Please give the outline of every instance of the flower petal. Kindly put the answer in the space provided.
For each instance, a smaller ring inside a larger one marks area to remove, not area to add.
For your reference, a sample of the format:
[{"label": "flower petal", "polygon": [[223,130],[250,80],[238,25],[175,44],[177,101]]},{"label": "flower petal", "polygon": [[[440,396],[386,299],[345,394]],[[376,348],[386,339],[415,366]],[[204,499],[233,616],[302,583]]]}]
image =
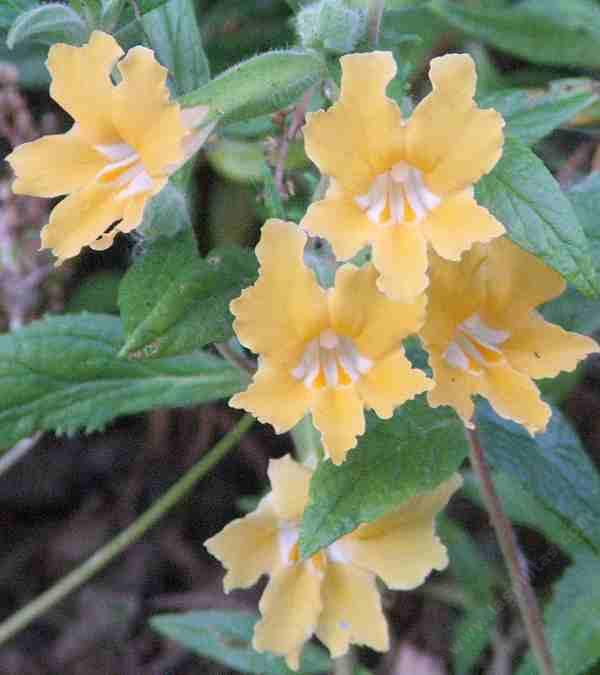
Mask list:
[{"label": "flower petal", "polygon": [[434,91],[419,103],[408,122],[407,131],[407,161],[424,172],[427,185],[436,195],[443,195],[464,189],[473,184],[493,168],[502,154],[504,120],[500,114],[492,109],[480,110],[473,100],[476,82],[475,66],[471,56],[464,54],[449,54],[432,60],[430,66],[430,78]]},{"label": "flower petal", "polygon": [[68,133],[44,136],[34,141],[19,146],[5,158],[11,165],[16,175],[11,189],[17,194],[26,194],[41,197],[54,197],[76,191],[92,181],[105,164],[107,160],[85,140],[74,126]]},{"label": "flower petal", "polygon": [[347,653],[350,644],[366,645],[378,651],[385,651],[389,649],[389,640],[387,623],[382,609],[380,595],[372,574],[348,564],[328,563],[322,589],[323,610],[319,618],[317,636],[328,648],[333,659]]},{"label": "flower petal", "polygon": [[539,390],[530,377],[507,365],[493,367],[486,370],[485,377],[481,378],[481,388],[479,393],[488,399],[491,405],[500,416],[521,424],[532,434],[544,431],[551,417],[551,408],[541,398]]},{"label": "flower petal", "polygon": [[91,244],[99,237],[114,223],[122,218],[124,205],[116,200],[114,189],[110,186],[94,183],[72,194],[61,201],[51,212],[49,223],[41,230],[41,248],[51,248],[59,264],[66,259],[77,255],[84,246]]},{"label": "flower petal", "polygon": [[373,409],[380,418],[388,419],[392,416],[395,408],[401,405],[406,401],[425,391],[433,388],[434,384],[421,370],[414,369],[404,354],[400,349],[375,363],[373,367],[357,381],[357,389],[366,406]]},{"label": "flower petal", "polygon": [[144,47],[138,46],[129,50],[126,57],[120,62],[118,67],[123,79],[114,89],[113,100],[113,120],[125,142],[135,148],[140,155],[146,171],[151,175],[166,174],[168,165],[179,163],[183,158],[183,139],[187,132],[178,104],[169,102],[170,97],[166,82],[168,71],[155,60],[153,51]]},{"label": "flower petal", "polygon": [[206,549],[223,564],[227,571],[223,581],[225,593],[237,588],[247,588],[255,584],[263,574],[271,574],[279,565],[279,535],[277,518],[269,498],[265,498],[260,503],[257,509],[249,515],[231,522],[220,532],[205,542]]},{"label": "flower petal", "polygon": [[344,191],[356,195],[367,192],[376,175],[387,170],[402,157],[404,142],[404,131],[401,113],[397,104],[385,95],[386,87],[396,74],[396,65],[391,52],[372,52],[341,56],[342,76],[340,99],[328,110],[307,115],[308,121],[304,128],[305,148],[308,155],[323,173],[339,181]]},{"label": "flower petal", "polygon": [[360,268],[347,263],[337,270],[335,284],[328,297],[331,323],[336,332],[352,338],[359,352],[372,360],[379,360],[398,348],[403,339],[419,330],[425,317],[426,298],[422,295],[408,303],[394,301],[385,296],[377,287],[378,272],[371,263]]},{"label": "flower petal", "polygon": [[348,194],[341,192],[338,186],[334,184],[329,189],[325,198],[310,205],[300,225],[304,229],[314,236],[323,237],[330,242],[337,258],[344,260],[349,259],[368,243],[372,237],[374,225]]},{"label": "flower petal", "polygon": [[429,364],[433,371],[435,386],[427,395],[429,405],[434,408],[444,405],[452,407],[461,418],[466,427],[473,428],[472,420],[474,412],[474,404],[472,398],[479,390],[480,385],[479,378],[449,364],[436,347],[431,349],[426,347],[429,352]]},{"label": "flower petal", "polygon": [[502,348],[512,367],[534,379],[541,378],[554,377],[562,371],[572,372],[579,362],[592,353],[596,353],[600,350],[598,344],[591,338],[566,331],[559,326],[548,322],[538,313],[533,311],[527,317],[514,331]]},{"label": "flower petal", "polygon": [[505,233],[505,227],[492,216],[488,210],[478,205],[472,195],[472,190],[468,189],[444,199],[439,206],[432,211],[421,225],[423,232],[432,245],[437,254],[444,258],[458,261],[462,253],[470,248],[476,242],[487,242]]},{"label": "flower petal", "polygon": [[344,461],[348,450],[356,446],[358,436],[362,435],[365,430],[365,424],[363,404],[353,386],[341,386],[335,388],[325,387],[318,392],[312,405],[313,420],[316,427],[321,433],[322,441],[326,456],[330,458],[334,464],[339,465]]},{"label": "flower petal", "polygon": [[508,327],[514,321],[518,321],[532,309],[560,295],[566,287],[565,279],[535,256],[523,250],[507,238],[503,237],[481,247],[486,256],[485,270],[488,294],[487,305],[492,313]]},{"label": "flower petal", "polygon": [[109,144],[121,142],[119,135],[113,124],[111,115],[113,104],[112,96],[114,87],[110,78],[111,71],[119,58],[123,55],[123,51],[113,37],[101,31],[93,31],[87,45],[77,47],[60,43],[52,46],[49,51],[47,65],[52,77],[50,95],[79,125],[82,135],[92,144]]},{"label": "flower petal", "polygon": [[380,290],[391,298],[397,300],[410,301],[422,293],[426,288],[429,282],[427,274],[428,265],[427,242],[420,228],[404,224],[404,225],[379,228],[372,243],[373,247],[372,252],[373,262],[380,274],[377,284]]},{"label": "flower petal", "polygon": [[304,643],[309,639],[316,629],[319,615],[322,609],[321,592],[322,574],[311,563],[299,563],[279,569],[271,578],[258,605],[263,618],[255,626],[253,645],[258,652],[268,651],[285,657],[289,667],[294,670],[298,670],[300,652]]},{"label": "flower petal", "polygon": [[279,519],[285,521],[299,521],[308,502],[310,481],[312,474],[311,470],[295,461],[287,455],[280,459],[271,459],[269,463],[268,474],[272,488],[271,497],[275,511]]},{"label": "flower petal", "polygon": [[409,590],[421,585],[432,569],[442,570],[447,566],[448,560],[446,548],[435,535],[435,518],[438,512],[443,509],[452,495],[462,484],[462,478],[457,474],[440,485],[436,489],[413,498],[400,508],[370,524],[362,525],[356,530],[342,539],[339,544],[350,557],[352,563],[376,574],[392,589]]},{"label": "flower petal", "polygon": [[307,236],[293,223],[273,219],[266,222],[262,229],[261,239],[255,251],[261,266],[258,280],[254,285],[244,290],[241,296],[231,302],[230,308],[236,319],[233,326],[240,341],[251,350],[292,368],[296,366],[301,357],[307,341],[315,337],[327,327],[328,318],[325,291],[320,288],[312,271],[304,264],[303,252]]},{"label": "flower petal", "polygon": [[249,411],[263,423],[270,423],[277,433],[283,433],[287,431],[300,421],[309,409],[314,396],[313,392],[300,380],[295,379],[292,374],[279,364],[273,365],[265,359],[261,359],[256,373],[248,389],[235,395],[230,400],[228,404],[232,407]]}]

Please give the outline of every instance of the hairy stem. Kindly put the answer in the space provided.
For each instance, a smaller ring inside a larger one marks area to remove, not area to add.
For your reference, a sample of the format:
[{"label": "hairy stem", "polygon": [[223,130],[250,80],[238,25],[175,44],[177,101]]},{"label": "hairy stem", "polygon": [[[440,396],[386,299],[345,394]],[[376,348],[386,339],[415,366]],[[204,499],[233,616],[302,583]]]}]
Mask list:
[{"label": "hairy stem", "polygon": [[370,0],[368,14],[368,35],[370,47],[374,49],[378,46],[381,23],[385,4],[385,0]]},{"label": "hairy stem", "polygon": [[470,460],[472,467],[478,478],[484,502],[496,534],[511,579],[513,591],[522,616],[530,646],[537,660],[542,675],[556,675],[544,633],[543,623],[536,597],[527,575],[523,573],[521,565],[521,555],[512,525],[502,509],[502,505],[495,489],[480,440],[476,430],[467,430],[467,436],[470,446]]},{"label": "hairy stem", "polygon": [[119,555],[139,539],[157,522],[186,496],[189,494],[198,481],[230,451],[254,422],[254,418],[247,414],[207,453],[195,464],[157,501],[126,529],[110,541],[86,561],[45,592],[0,624],[0,644],[2,644],[34,621],[103,569]]}]

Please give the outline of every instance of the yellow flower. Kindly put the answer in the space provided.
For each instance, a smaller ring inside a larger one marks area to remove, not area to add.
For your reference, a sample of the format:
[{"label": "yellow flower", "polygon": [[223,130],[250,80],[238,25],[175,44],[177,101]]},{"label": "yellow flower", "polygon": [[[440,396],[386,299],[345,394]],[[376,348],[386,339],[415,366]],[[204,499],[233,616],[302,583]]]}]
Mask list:
[{"label": "yellow flower", "polygon": [[542,318],[536,307],[560,295],[566,284],[559,274],[502,236],[488,245],[476,244],[457,264],[434,256],[431,263],[428,314],[420,335],[428,352],[436,386],[427,395],[431,406],[448,405],[455,409],[467,426],[471,427],[474,410],[472,396],[479,394],[487,398],[498,414],[523,425],[532,433],[544,430],[551,416],[551,409],[541,398],[533,379],[553,377],[562,371],[572,371],[581,360],[591,353],[599,351],[597,343],[591,338],[568,332]]},{"label": "yellow flower", "polygon": [[152,50],[136,46],[117,64],[122,80],[115,86],[111,80],[111,72],[123,52],[112,36],[94,30],[87,45],[79,47],[56,43],[49,51],[47,65],[52,77],[50,95],[75,121],[68,133],[47,136],[20,146],[7,157],[17,175],[12,188],[15,193],[46,197],[69,195],[55,207],[41,235],[42,248],[51,248],[60,262],[76,255],[85,244],[96,250],[108,249],[118,231],[129,232],[140,224],[146,202],[163,188],[170,174],[196,150],[212,129],[212,124],[197,132],[192,131],[208,113],[208,107],[183,110],[170,101],[166,83],[167,71],[155,59]]},{"label": "yellow flower", "polygon": [[342,56],[342,82],[340,99],[327,111],[310,115],[304,133],[307,154],[324,174],[331,177],[331,184],[324,200],[312,204],[301,224],[306,230],[330,240],[337,258],[348,259],[368,243],[372,245],[374,264],[380,274],[378,287],[392,298],[408,300],[427,288],[428,242],[440,256],[454,261],[475,242],[486,242],[502,234],[505,228],[474,200],[472,186],[497,163],[502,151],[504,120],[492,109],[480,110],[474,102],[476,75],[473,60],[466,54],[451,54],[431,60],[430,74],[433,90],[416,108],[408,120],[404,120],[397,104],[385,95],[386,87],[396,74],[396,64],[389,51]]},{"label": "yellow flower", "polygon": [[397,509],[370,524],[363,525],[305,561],[300,560],[298,543],[299,525],[307,503],[311,471],[288,457],[271,461],[268,472],[273,491],[262,500],[255,512],[231,523],[205,544],[210,553],[220,560],[228,571],[224,579],[224,591],[253,586],[264,573],[271,577],[259,604],[262,617],[255,627],[253,646],[258,651],[268,651],[285,656],[290,668],[298,670],[301,648],[314,632],[329,649],[334,658],[346,653],[350,644],[364,644],[382,652],[389,648],[388,630],[376,584],[377,575],[392,589],[409,590],[421,585],[432,569],[443,570],[448,562],[446,550],[435,535],[435,517],[462,483],[458,473],[432,491],[413,498]]},{"label": "yellow flower", "polygon": [[295,224],[272,219],[265,224],[256,253],[261,265],[259,280],[229,305],[235,317],[234,329],[241,343],[259,355],[259,368],[249,389],[231,398],[230,405],[250,411],[261,421],[271,423],[278,434],[290,430],[310,409],[316,427],[321,431],[325,452],[338,465],[365,429],[364,407],[372,408],[380,418],[391,418],[395,406],[432,387],[433,383],[420,370],[412,369],[401,345],[403,339],[420,328],[424,318],[425,297],[421,296],[410,303],[393,302],[378,291],[375,283],[376,272],[370,264],[360,269],[348,264],[337,270],[335,288],[326,290],[319,286],[313,273],[303,262],[303,252],[307,237]]}]

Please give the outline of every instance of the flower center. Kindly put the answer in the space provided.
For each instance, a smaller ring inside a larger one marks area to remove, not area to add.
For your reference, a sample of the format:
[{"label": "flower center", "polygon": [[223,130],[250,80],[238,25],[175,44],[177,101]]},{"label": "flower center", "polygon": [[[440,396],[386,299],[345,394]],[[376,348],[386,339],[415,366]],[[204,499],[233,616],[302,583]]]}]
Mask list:
[{"label": "flower center", "polygon": [[384,225],[399,225],[405,223],[417,223],[423,220],[432,209],[439,205],[441,199],[426,187],[421,172],[402,160],[396,164],[388,171],[377,176],[366,194],[355,197],[355,201],[373,223]]},{"label": "flower center", "polygon": [[481,374],[484,368],[500,364],[504,359],[502,352],[498,347],[510,337],[510,333],[492,328],[485,323],[478,314],[474,314],[458,326],[454,339],[449,345],[444,355],[447,362],[451,365],[475,375]]},{"label": "flower center", "polygon": [[121,189],[117,192],[116,199],[121,200],[151,190],[154,184],[152,179],[144,167],[138,154],[135,149],[126,143],[105,145],[95,145],[95,149],[108,159],[109,163],[97,174],[96,178],[103,183],[112,184],[116,187]]},{"label": "flower center", "polygon": [[326,385],[332,387],[351,383],[355,381],[363,374],[369,371],[373,364],[371,360],[361,355],[351,339],[344,336],[340,336],[328,329],[308,343],[299,364],[292,371],[292,375],[309,387],[321,387]]},{"label": "flower center", "polygon": [[[298,540],[299,538],[299,528],[291,524],[286,524],[279,531],[279,548],[281,561],[285,565],[298,563],[301,559]],[[350,560],[343,549],[339,542],[337,542],[319,551],[308,559],[308,562],[313,565],[316,570],[323,572],[329,562],[340,563],[348,563]]]}]

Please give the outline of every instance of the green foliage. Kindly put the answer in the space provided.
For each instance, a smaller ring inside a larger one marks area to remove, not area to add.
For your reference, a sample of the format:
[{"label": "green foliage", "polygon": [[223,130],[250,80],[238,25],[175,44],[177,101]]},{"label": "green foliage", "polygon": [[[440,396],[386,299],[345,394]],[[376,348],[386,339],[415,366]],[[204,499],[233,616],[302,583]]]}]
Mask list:
[{"label": "green foliage", "polygon": [[[556,669],[557,675],[578,675],[585,672],[600,660],[600,588],[597,582],[600,571],[600,559],[595,556],[586,556],[577,559],[576,563],[570,567],[556,585],[552,601],[548,604],[544,616],[548,642]],[[516,675],[534,675],[538,672],[530,656],[519,670]]]},{"label": "green foliage", "polygon": [[175,185],[172,178],[167,185],[155,196],[149,202],[145,208],[142,222],[138,229],[147,241],[153,241],[162,237],[173,237],[183,231],[190,231],[192,226],[190,213],[185,193]]},{"label": "green foliage", "polygon": [[3,0],[0,3],[0,31],[4,32],[8,31],[13,24],[16,18],[22,13],[35,7],[37,4],[35,0]]},{"label": "green foliage", "polygon": [[118,291],[122,276],[114,271],[102,271],[93,274],[86,278],[77,288],[66,304],[65,312],[73,314],[86,311],[91,313],[104,314],[118,314]]},{"label": "green foliage", "polygon": [[367,27],[367,17],[366,12],[348,7],[338,0],[321,0],[319,2],[309,5],[300,11],[296,18],[296,27],[301,43],[304,47],[320,49],[338,55],[353,51],[360,43],[366,39]]},{"label": "green foliage", "polygon": [[516,243],[526,250],[541,258],[565,277],[579,290],[590,297],[599,291],[598,279],[589,251],[589,243],[570,202],[541,160],[521,142],[509,137],[506,141],[501,159],[491,172],[480,180],[476,187],[476,198],[482,205],[487,207],[507,229],[508,236]]},{"label": "green foliage", "polygon": [[234,335],[231,326],[233,318],[229,311],[229,302],[255,280],[258,265],[252,252],[233,247],[216,249],[203,259],[198,255],[194,238],[190,231],[184,231],[172,239],[162,238],[149,245],[146,254],[131,267],[121,284],[119,302],[127,339],[121,351],[122,356],[134,353],[141,357],[156,357],[185,353],[213,342],[223,341]]},{"label": "green foliage", "polygon": [[175,93],[180,96],[200,87],[210,80],[209,64],[203,49],[201,36],[192,0],[170,0],[158,8],[146,14],[142,20],[144,28],[158,59],[168,70],[175,83]]},{"label": "green foliage", "polygon": [[296,101],[307,89],[327,76],[326,66],[321,57],[315,52],[300,50],[281,50],[258,55],[229,69],[202,87],[188,94],[180,100],[185,107],[203,104],[210,106],[211,118],[226,121],[237,121],[256,117],[276,111]]},{"label": "green foliage", "polygon": [[86,41],[89,35],[89,29],[78,13],[69,7],[58,3],[52,3],[35,7],[19,15],[12,25],[5,40],[10,50],[21,43],[30,42],[37,42],[46,45],[51,45],[57,42],[65,42],[71,44],[81,44]]},{"label": "green foliage", "polygon": [[528,0],[495,8],[492,3],[474,5],[446,0],[431,0],[429,6],[435,13],[453,26],[500,49],[516,55],[535,63],[552,65],[577,66],[592,68],[600,66],[600,54],[597,47],[600,39],[600,8],[590,0]]},{"label": "green foliage", "polygon": [[448,408],[430,409],[423,396],[398,408],[391,420],[382,420],[372,415],[368,416],[367,431],[359,440],[357,447],[350,451],[343,464],[336,466],[329,461],[320,464],[314,474],[311,483],[309,504],[304,514],[300,535],[301,554],[305,559],[363,523],[372,521],[421,492],[432,490],[458,470],[468,451],[462,424]]},{"label": "green foliage", "polygon": [[[154,616],[151,620],[152,627],[167,637],[179,642],[197,654],[244,673],[250,673],[258,675],[294,675],[282,658],[269,653],[259,653],[253,650],[251,643],[254,626],[258,619],[256,615],[239,611],[220,612],[216,611],[198,611],[181,614],[167,614]],[[324,649],[309,644],[304,650],[301,658],[299,675],[330,672],[331,662]]]},{"label": "green foliage", "polygon": [[453,643],[451,648],[454,671],[458,675],[467,675],[476,664],[484,650],[490,642],[491,632],[496,621],[496,613],[493,607],[483,605],[469,609],[463,617],[459,619],[454,629]]},{"label": "green foliage", "polygon": [[519,425],[503,420],[494,414],[488,405],[484,403],[479,410],[478,425],[487,458],[492,468],[508,475],[530,494],[535,496],[555,514],[568,523],[574,535],[589,545],[593,550],[600,552],[600,477],[582,447],[578,438],[560,411],[555,409],[546,432],[533,437]]},{"label": "green foliage", "polygon": [[496,109],[502,114],[506,122],[505,134],[527,145],[534,144],[560,126],[570,120],[577,114],[597,101],[598,95],[588,92],[564,93],[552,93],[539,97],[533,97],[524,90],[513,90],[497,92],[481,100],[481,107]]},{"label": "green foliage", "polygon": [[123,343],[123,335],[120,322],[117,318],[105,315],[83,314],[50,318],[35,322],[17,332],[0,337],[0,447],[8,447],[37,431],[50,431],[72,433],[82,428],[89,432],[100,428],[115,417],[160,407],[186,406],[227,397],[243,387],[246,378],[223,360],[201,351],[177,358],[156,359],[150,362],[120,359],[117,354]]}]

